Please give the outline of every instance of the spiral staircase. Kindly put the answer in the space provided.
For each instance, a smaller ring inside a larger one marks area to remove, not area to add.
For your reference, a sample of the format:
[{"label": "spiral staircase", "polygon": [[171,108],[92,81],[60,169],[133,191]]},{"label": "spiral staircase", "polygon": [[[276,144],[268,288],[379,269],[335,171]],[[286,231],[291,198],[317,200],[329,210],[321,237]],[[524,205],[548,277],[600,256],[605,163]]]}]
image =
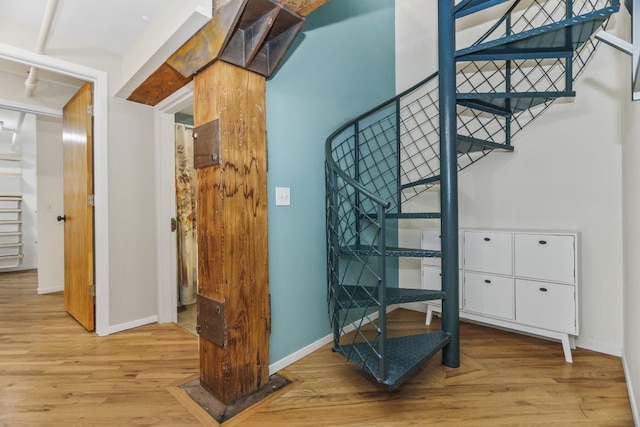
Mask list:
[{"label": "spiral staircase", "polygon": [[[559,98],[575,96],[573,81],[589,62],[597,45],[593,35],[619,7],[619,0],[457,0],[439,0],[439,70],[415,86],[343,125],[328,138],[326,145],[326,186],[328,305],[333,337],[333,349],[392,389],[396,388],[441,349],[444,365],[459,367],[457,241],[457,173],[495,150],[512,151],[512,137]],[[423,334],[390,337],[387,330],[387,312],[392,305],[439,299],[443,302],[443,330]],[[398,257],[442,257],[442,289],[407,289],[398,284],[394,264]],[[404,219],[437,219],[441,221],[442,251],[398,247],[398,222]],[[500,8],[505,11],[473,45],[455,50],[455,21],[466,16]],[[404,204],[437,184],[440,190],[441,212],[404,213]]]}]

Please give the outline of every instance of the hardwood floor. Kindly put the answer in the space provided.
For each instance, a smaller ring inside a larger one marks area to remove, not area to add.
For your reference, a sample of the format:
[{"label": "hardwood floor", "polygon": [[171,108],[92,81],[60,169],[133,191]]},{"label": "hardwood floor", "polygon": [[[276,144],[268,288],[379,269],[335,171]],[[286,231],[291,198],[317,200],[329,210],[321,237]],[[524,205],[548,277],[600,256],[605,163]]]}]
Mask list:
[{"label": "hardwood floor", "polygon": [[[633,422],[620,359],[580,349],[574,351],[574,364],[565,364],[560,344],[465,323],[461,327],[462,368],[455,369],[444,368],[436,357],[399,390],[390,393],[326,346],[282,371],[293,383],[259,404],[226,422],[223,426],[453,426],[632,426]],[[217,425],[177,387],[198,375],[197,338],[176,325],[150,325],[105,337],[87,332],[64,312],[62,294],[36,295],[36,272],[0,274],[0,426],[84,426],[89,425],[128,426],[139,425],[164,426]],[[423,315],[404,310],[392,312],[390,323],[396,332],[406,334],[424,330]]]}]

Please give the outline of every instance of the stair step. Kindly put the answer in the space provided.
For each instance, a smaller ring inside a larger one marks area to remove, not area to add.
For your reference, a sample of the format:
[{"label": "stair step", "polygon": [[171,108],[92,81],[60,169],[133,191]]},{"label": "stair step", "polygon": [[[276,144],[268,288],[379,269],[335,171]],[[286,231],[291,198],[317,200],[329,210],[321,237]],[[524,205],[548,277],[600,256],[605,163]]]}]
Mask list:
[{"label": "stair step", "polygon": [[[387,247],[385,251],[385,256],[396,257],[408,257],[431,258],[439,258],[442,256],[441,251],[407,248],[391,247]],[[340,255],[379,256],[381,255],[380,250],[376,247],[365,245],[353,245],[340,248]]]},{"label": "stair step", "polygon": [[421,212],[419,213],[391,213],[387,214],[387,219],[437,219],[441,218],[441,212]]},{"label": "stair step", "polygon": [[456,19],[494,6],[505,2],[510,0],[461,0],[454,8],[454,14]]},{"label": "stair step", "polygon": [[500,144],[480,139],[462,135],[457,135],[457,153],[466,153],[483,151],[488,149],[495,150],[500,150],[512,152],[514,149],[514,147],[510,145]]},{"label": "stair step", "polygon": [[382,378],[380,374],[379,358],[366,342],[340,346],[335,350],[342,354],[350,361],[358,365],[376,378],[379,382],[387,385],[392,390],[396,388],[406,379],[430,359],[450,341],[450,336],[441,330],[437,332],[387,339],[387,344],[385,350],[385,356],[388,362],[386,378]]},{"label": "stair step", "polygon": [[537,28],[476,45],[456,51],[456,60],[477,60],[482,56],[490,55],[490,59],[523,59],[536,57],[543,52],[548,53],[574,51],[588,39],[608,19],[609,15],[616,12],[619,7],[619,1],[615,0],[610,7],[605,8]]},{"label": "stair step", "polygon": [[527,110],[533,107],[553,100],[562,97],[575,97],[575,91],[567,91],[565,92],[522,93],[480,93],[458,94],[458,99],[463,100],[471,100],[476,101],[485,105],[490,105],[497,109],[510,112],[515,113]]},{"label": "stair step", "polygon": [[465,99],[458,96],[457,99],[457,104],[464,107],[485,112],[491,114],[505,117],[510,118],[513,114],[507,109],[501,108],[491,104],[486,103],[479,99]]},{"label": "stair step", "polygon": [[436,175],[431,177],[430,177],[408,183],[402,184],[401,186],[401,190],[414,187],[417,186],[423,185],[432,184],[436,183],[440,181],[440,175]]},{"label": "stair step", "polygon": [[[337,299],[341,309],[362,308],[366,308],[378,306],[378,287],[352,286],[340,286],[338,292]],[[385,301],[386,305],[436,300],[441,300],[446,297],[446,293],[440,290],[418,289],[396,288],[387,288]]]}]

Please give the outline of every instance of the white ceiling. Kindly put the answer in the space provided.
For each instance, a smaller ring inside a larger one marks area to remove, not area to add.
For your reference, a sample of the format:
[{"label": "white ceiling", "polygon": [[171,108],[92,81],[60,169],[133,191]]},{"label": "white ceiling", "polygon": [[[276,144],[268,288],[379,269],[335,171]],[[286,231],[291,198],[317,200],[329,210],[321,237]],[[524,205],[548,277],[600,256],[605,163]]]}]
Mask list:
[{"label": "white ceiling", "polygon": [[[148,22],[167,4],[168,0],[59,0],[50,32],[69,39],[82,40],[83,44],[102,49],[121,56],[125,53],[132,43],[139,38],[146,28]],[[33,27],[34,34],[38,34],[48,0],[0,0],[0,16]]]},{"label": "white ceiling", "polygon": [[[58,0],[50,33],[65,39],[81,41],[81,44],[99,49],[121,56],[127,51],[134,41],[138,39],[161,9],[168,4],[169,0]],[[37,41],[48,0],[0,0],[0,17],[22,24],[22,28],[32,33],[31,39]],[[35,94],[42,96],[56,92],[55,86],[64,87],[79,87],[82,82],[68,77],[40,70],[38,74],[39,88]],[[22,64],[11,63],[0,59],[0,72],[23,75],[26,81],[28,67]],[[4,120],[7,125],[13,120],[6,110],[0,110],[0,120]],[[12,44],[9,40],[0,40],[0,42]],[[2,88],[0,88],[0,99],[2,99]],[[31,49],[36,50],[35,44]]]}]

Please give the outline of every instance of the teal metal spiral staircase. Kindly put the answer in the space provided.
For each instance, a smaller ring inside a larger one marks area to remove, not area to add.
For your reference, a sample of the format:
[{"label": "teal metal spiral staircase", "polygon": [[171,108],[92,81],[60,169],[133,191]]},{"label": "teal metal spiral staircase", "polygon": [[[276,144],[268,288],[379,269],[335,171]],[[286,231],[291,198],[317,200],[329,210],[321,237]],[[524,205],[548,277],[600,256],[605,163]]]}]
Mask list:
[{"label": "teal metal spiral staircase", "polygon": [[[439,71],[398,96],[343,125],[326,140],[326,187],[328,303],[330,321],[334,338],[333,349],[393,390],[442,349],[443,364],[452,367],[459,367],[457,173],[494,150],[513,151],[512,137],[559,98],[575,96],[573,81],[589,61],[597,45],[592,36],[619,7],[619,0],[458,0],[439,0]],[[388,335],[387,312],[394,304],[441,299],[443,303],[442,331],[397,337]],[[409,289],[398,286],[392,276],[393,259],[399,257],[442,257],[442,290]],[[398,221],[404,219],[441,219],[442,251],[398,247]],[[495,7],[506,10],[474,45],[455,50],[455,20]],[[440,185],[441,212],[403,213],[403,204],[435,185]]]}]

